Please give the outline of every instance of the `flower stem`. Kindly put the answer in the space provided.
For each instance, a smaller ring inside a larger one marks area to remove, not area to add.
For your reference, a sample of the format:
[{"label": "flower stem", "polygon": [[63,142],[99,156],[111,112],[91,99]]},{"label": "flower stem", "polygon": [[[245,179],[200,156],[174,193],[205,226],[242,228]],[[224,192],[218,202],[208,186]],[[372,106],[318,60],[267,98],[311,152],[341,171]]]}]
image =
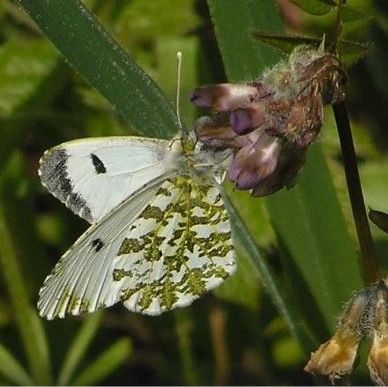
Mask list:
[{"label": "flower stem", "polygon": [[337,7],[336,19],[335,24],[334,36],[332,44],[331,51],[335,53],[336,52],[341,33],[343,24],[342,19],[342,9],[346,2],[346,0],[339,0]]},{"label": "flower stem", "polygon": [[362,191],[358,169],[354,145],[347,110],[344,102],[333,104],[333,109],[340,141],[348,190],[359,243],[361,251],[362,267],[365,280],[369,283],[375,282],[381,278],[381,274],[379,268],[368,220]]}]

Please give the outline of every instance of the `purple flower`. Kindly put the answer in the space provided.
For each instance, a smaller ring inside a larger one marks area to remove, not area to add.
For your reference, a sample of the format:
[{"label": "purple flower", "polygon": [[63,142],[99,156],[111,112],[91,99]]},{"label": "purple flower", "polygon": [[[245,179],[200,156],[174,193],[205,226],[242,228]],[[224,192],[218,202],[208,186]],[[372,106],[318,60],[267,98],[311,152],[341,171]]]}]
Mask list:
[{"label": "purple flower", "polygon": [[304,164],[308,147],[318,137],[323,121],[323,104],[333,103],[343,98],[342,86],[345,78],[340,62],[335,56],[322,50],[304,46],[295,48],[288,61],[282,61],[269,70],[265,71],[258,81],[245,84],[228,84],[208,85],[195,89],[190,100],[200,107],[211,108],[216,111],[216,115],[198,120],[196,133],[199,141],[216,149],[230,148],[234,150],[234,158],[229,167],[229,179],[235,183],[238,189],[249,190],[256,196],[268,195],[283,187],[292,185],[297,175]]}]

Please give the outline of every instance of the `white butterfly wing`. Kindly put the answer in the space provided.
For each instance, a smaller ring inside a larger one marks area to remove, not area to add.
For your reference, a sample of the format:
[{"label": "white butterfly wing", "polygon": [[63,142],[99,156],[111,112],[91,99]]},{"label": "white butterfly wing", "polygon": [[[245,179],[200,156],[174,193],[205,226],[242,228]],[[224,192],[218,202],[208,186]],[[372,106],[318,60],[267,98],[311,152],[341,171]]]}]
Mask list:
[{"label": "white butterfly wing", "polygon": [[156,315],[177,307],[187,306],[204,293],[218,285],[234,272],[236,264],[228,215],[224,206],[219,188],[215,186],[198,183],[185,176],[176,176],[165,181],[158,190],[155,196],[131,226],[130,232],[121,245],[114,263],[114,277],[120,284],[120,298],[127,309],[145,314]]},{"label": "white butterfly wing", "polygon": [[90,223],[94,223],[101,219],[129,196],[150,181],[164,174],[171,167],[166,161],[169,151],[169,141],[136,137],[103,137],[101,138],[88,138],[64,143],[45,152],[40,162],[39,175],[44,186],[70,209]]},{"label": "white butterfly wing", "polygon": [[38,309],[41,316],[50,319],[57,317],[63,318],[67,314],[77,315],[83,312],[93,312],[99,308],[111,306],[120,300],[120,284],[113,279],[114,259],[133,222],[154,196],[160,185],[161,181],[154,181],[153,183],[134,194],[105,217],[102,221],[91,226],[61,258],[51,273],[46,279],[39,293]]},{"label": "white butterfly wing", "polygon": [[222,202],[222,198],[218,187],[194,183],[189,177],[177,176],[167,179],[162,184],[158,181],[134,194],[109,214],[100,222],[90,227],[87,231],[58,262],[52,274],[48,276],[40,292],[38,307],[41,316],[50,319],[68,314],[78,315],[83,312],[92,312],[101,307],[107,307],[121,300],[129,310],[151,315],[156,315],[174,308],[186,306],[207,291],[217,286],[235,270],[235,259],[228,216]]}]

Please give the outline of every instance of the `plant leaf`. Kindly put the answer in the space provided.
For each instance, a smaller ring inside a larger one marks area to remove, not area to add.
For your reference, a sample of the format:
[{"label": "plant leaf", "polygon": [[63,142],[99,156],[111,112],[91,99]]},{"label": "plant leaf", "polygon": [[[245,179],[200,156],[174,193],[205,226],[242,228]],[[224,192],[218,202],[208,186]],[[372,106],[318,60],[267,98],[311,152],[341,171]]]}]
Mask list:
[{"label": "plant leaf", "polygon": [[298,286],[302,281],[313,297],[322,317],[330,329],[334,329],[336,324],[335,317],[339,315],[343,303],[347,301],[355,289],[361,289],[363,285],[358,258],[355,251],[353,242],[348,235],[346,227],[325,161],[320,146],[314,146],[309,152],[308,160],[297,185],[288,191],[282,191],[275,195],[268,198],[267,202],[273,224],[288,252],[287,258],[299,277],[299,281],[293,281],[296,296],[303,300],[306,294],[305,289]]},{"label": "plant leaf", "polygon": [[[208,0],[208,3],[211,15],[215,24],[219,47],[224,60],[224,64],[227,75],[230,82],[256,79],[261,73],[264,67],[275,63],[279,58],[279,54],[269,48],[258,44],[254,41],[248,38],[249,31],[257,30],[274,32],[281,29],[281,20],[273,0],[260,0],[260,2],[245,1],[231,1],[227,2],[220,0]],[[234,50],[233,55],[229,55],[229,50],[232,45]]]},{"label": "plant leaf", "polygon": [[8,380],[15,384],[20,385],[33,385],[34,383],[33,379],[28,374],[22,366],[14,357],[12,353],[5,347],[0,343],[0,373]]},{"label": "plant leaf", "polygon": [[0,257],[4,282],[15,314],[15,318],[29,365],[30,371],[34,379],[34,383],[45,384],[51,384],[51,369],[49,352],[42,321],[38,316],[36,310],[31,307],[29,300],[29,296],[25,281],[23,277],[19,261],[20,246],[16,243],[15,234],[12,229],[11,224],[13,220],[19,218],[12,211],[15,207],[9,203],[8,197],[10,192],[15,201],[15,185],[13,173],[14,165],[20,164],[20,155],[15,151],[15,157],[10,159],[7,165],[3,165],[0,176]]},{"label": "plant leaf", "polygon": [[[256,31],[252,31],[252,36],[262,42],[277,48],[288,54],[297,46],[303,44],[317,46],[322,42],[322,38],[315,37],[311,36],[293,35],[278,33]],[[349,66],[366,56],[369,49],[369,45],[358,42],[340,39],[338,46],[338,49],[341,60],[345,66]]]},{"label": "plant leaf", "polygon": [[21,109],[32,99],[43,82],[54,69],[57,63],[58,56],[52,46],[43,41],[33,41],[25,42],[17,40],[13,40],[6,43],[0,47],[0,81],[2,86],[0,89],[0,115],[3,119],[11,116]]},{"label": "plant leaf", "polygon": [[375,210],[371,208],[369,209],[369,213],[368,215],[370,220],[378,227],[383,231],[388,234],[388,214],[381,211],[379,211]]},{"label": "plant leaf", "polygon": [[295,35],[291,35],[279,33],[264,32],[258,31],[253,31],[252,36],[257,39],[264,43],[269,44],[281,50],[286,53],[291,53],[296,46],[305,44],[308,45],[318,46],[322,42],[322,38],[313,37],[309,36]]},{"label": "plant leaf", "polygon": [[18,0],[42,31],[54,44],[72,66],[114,106],[117,112],[141,134],[153,137],[170,138],[179,130],[174,110],[157,85],[149,78],[129,55],[123,50],[103,28],[89,11],[77,0],[56,1],[36,0]]},{"label": "plant leaf", "polygon": [[75,371],[81,362],[84,355],[97,332],[103,315],[103,311],[99,311],[87,317],[79,330],[70,347],[67,353],[58,377],[57,385],[68,385]]},{"label": "plant leaf", "polygon": [[333,10],[333,8],[337,6],[336,2],[332,0],[291,0],[292,2],[304,11],[310,14],[315,15],[324,15],[328,13]]},{"label": "plant leaf", "polygon": [[273,301],[285,319],[289,327],[302,346],[307,351],[314,349],[314,344],[300,320],[295,312],[293,304],[288,298],[279,285],[278,281],[267,263],[263,258],[257,246],[251,237],[249,232],[232,203],[228,198],[224,198],[233,227],[233,234],[240,243],[246,253],[250,258],[254,266],[260,275],[261,280],[267,291],[270,295]]},{"label": "plant leaf", "polygon": [[99,356],[96,360],[88,365],[86,369],[79,374],[72,383],[72,385],[95,385],[105,377],[111,373],[125,361],[131,353],[131,341],[127,338],[123,338],[118,340],[101,354]]}]

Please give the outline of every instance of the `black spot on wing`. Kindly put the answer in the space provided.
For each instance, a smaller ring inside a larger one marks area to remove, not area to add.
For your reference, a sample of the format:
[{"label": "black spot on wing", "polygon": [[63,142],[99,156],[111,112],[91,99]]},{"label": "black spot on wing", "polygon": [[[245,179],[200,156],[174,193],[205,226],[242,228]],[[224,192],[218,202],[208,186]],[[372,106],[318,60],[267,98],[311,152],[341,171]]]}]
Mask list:
[{"label": "black spot on wing", "polygon": [[100,158],[99,158],[94,154],[89,155],[91,156],[92,162],[94,167],[97,174],[106,173],[106,169],[104,164],[103,163]]},{"label": "black spot on wing", "polygon": [[91,212],[84,199],[81,194],[74,192],[74,188],[68,173],[67,162],[69,157],[65,148],[58,148],[45,153],[41,162],[40,173],[41,181],[51,193],[68,206],[71,210],[80,215],[86,220],[91,221],[92,219]]},{"label": "black spot on wing", "polygon": [[100,238],[97,238],[93,240],[92,243],[91,243],[94,248],[96,252],[100,251],[101,249],[104,245],[104,244]]}]

